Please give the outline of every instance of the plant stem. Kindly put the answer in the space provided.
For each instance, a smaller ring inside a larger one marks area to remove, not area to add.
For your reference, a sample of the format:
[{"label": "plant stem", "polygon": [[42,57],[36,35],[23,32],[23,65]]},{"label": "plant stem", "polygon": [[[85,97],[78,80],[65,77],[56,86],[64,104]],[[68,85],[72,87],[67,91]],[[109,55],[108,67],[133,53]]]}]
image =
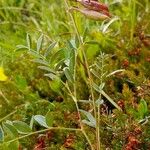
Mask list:
[{"label": "plant stem", "polygon": [[79,119],[79,121],[81,129],[80,129],[84,135],[87,140],[89,145],[90,145],[91,149],[91,150],[95,150],[94,149],[90,140],[85,131],[83,126],[81,117],[80,113],[79,108],[76,97],[73,96],[73,94],[70,89],[67,83],[66,85],[63,81],[62,83],[66,88],[68,90],[69,94],[73,100],[76,106]]},{"label": "plant stem", "polygon": [[79,119],[81,129],[83,129],[82,121],[80,113],[79,108],[76,97],[74,96],[69,87],[68,84],[63,83],[65,84],[64,85],[67,89],[69,93],[69,94],[73,100],[76,106],[77,111]]},{"label": "plant stem", "polygon": [[[76,23],[72,14],[70,12],[69,14],[71,19],[73,23],[74,28],[76,32],[79,42],[82,43],[82,41],[80,37],[80,36]],[[67,13],[69,10],[69,6],[66,0],[64,0],[66,8],[67,8]]]},{"label": "plant stem", "polygon": [[10,113],[4,117],[0,119],[0,123],[1,122],[9,117],[17,112],[17,110],[14,111]]},{"label": "plant stem", "polygon": [[14,139],[7,142],[5,143],[9,144],[17,140],[24,139],[22,138],[28,137],[32,135],[41,133],[51,130],[62,130],[75,131],[81,131],[81,129],[71,128],[55,127],[50,127],[50,128],[37,131],[29,133],[30,134],[24,135]]},{"label": "plant stem", "polygon": [[[101,146],[100,141],[100,104],[98,107],[98,111],[97,114],[98,112],[97,123],[97,129],[96,127],[97,131],[97,146],[98,150],[100,150],[100,144]],[[101,96],[100,95],[100,97],[101,97]]]},{"label": "plant stem", "polygon": [[[86,70],[87,68],[87,73],[89,80],[89,84],[91,96],[93,104],[94,117],[97,119],[97,113],[96,108],[94,95],[93,88],[93,82],[90,71],[89,66],[85,52],[84,47],[81,47],[81,50],[85,64]],[[70,16],[70,17],[73,23],[74,28],[76,32],[79,42],[81,46],[84,46],[84,44],[80,36],[80,34],[77,27],[75,20],[72,14],[70,13],[69,12]],[[97,141],[99,141],[98,139],[100,138],[98,137],[99,135],[97,131],[99,130],[97,129],[96,130],[96,137]],[[65,4],[67,9],[69,10],[69,8],[68,4],[66,0],[64,0]],[[77,109],[79,109],[78,106],[77,101],[75,102]],[[93,149],[92,145],[90,143],[92,142],[88,143],[92,146],[90,147]],[[101,149],[97,147],[97,150],[99,150]],[[84,132],[83,132],[85,136],[85,132],[83,129]],[[82,122],[81,124],[81,129],[82,127]],[[91,140],[87,141],[89,142]],[[81,119],[80,121],[82,121]],[[97,127],[97,125],[95,126]]]},{"label": "plant stem", "polygon": [[94,149],[91,142],[86,133],[83,129],[82,132],[87,140],[89,145],[90,145],[91,149],[91,150],[95,150]]},{"label": "plant stem", "polygon": [[[92,80],[91,73],[90,72],[88,63],[84,48],[83,47],[81,48],[83,56],[85,63],[85,67],[86,67],[89,80],[90,90],[91,95],[93,103],[94,115],[96,119],[96,108],[94,98],[95,100],[94,95],[94,94],[92,86],[93,81]],[[84,44],[80,36],[80,34],[77,27],[75,20],[72,14],[70,13],[69,13],[74,26],[74,28],[76,32],[78,39],[80,43],[80,45],[84,46]],[[66,0],[64,0],[66,5],[67,9],[69,9],[68,2],[67,4]]]}]

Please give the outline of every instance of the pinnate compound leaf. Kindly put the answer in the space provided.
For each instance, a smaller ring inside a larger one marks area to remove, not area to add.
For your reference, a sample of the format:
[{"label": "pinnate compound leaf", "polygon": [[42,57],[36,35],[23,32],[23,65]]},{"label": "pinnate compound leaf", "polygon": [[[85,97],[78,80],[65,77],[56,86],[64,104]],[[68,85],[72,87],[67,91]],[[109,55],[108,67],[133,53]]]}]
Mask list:
[{"label": "pinnate compound leaf", "polygon": [[27,134],[33,131],[31,129],[25,122],[19,121],[13,121],[13,124],[14,126],[20,134]]},{"label": "pinnate compound leaf", "polygon": [[46,120],[44,116],[40,115],[35,115],[34,118],[34,120],[42,126],[48,128],[48,125],[46,124]]}]

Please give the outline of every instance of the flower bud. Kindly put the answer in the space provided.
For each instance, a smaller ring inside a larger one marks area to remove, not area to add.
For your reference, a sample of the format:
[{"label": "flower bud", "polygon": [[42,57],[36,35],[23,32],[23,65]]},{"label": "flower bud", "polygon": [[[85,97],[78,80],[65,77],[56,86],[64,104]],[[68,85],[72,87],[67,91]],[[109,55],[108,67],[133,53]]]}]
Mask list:
[{"label": "flower bud", "polygon": [[94,10],[100,12],[101,11],[105,11],[109,12],[108,7],[106,4],[101,3],[97,1],[91,0],[79,0],[77,1],[85,7],[91,10]]},{"label": "flower bud", "polygon": [[70,11],[74,10],[79,12],[86,16],[87,18],[99,21],[109,19],[109,17],[108,16],[104,14],[93,10],[85,9],[81,9],[73,7],[73,8],[70,9]]}]

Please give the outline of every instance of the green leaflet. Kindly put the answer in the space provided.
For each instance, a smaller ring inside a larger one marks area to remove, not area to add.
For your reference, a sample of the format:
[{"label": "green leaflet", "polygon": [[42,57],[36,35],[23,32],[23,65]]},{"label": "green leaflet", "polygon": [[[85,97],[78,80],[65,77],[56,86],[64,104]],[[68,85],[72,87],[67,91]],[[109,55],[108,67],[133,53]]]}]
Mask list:
[{"label": "green leaflet", "polygon": [[45,117],[41,115],[35,115],[34,118],[34,120],[42,126],[48,128],[48,126],[47,126]]},{"label": "green leaflet", "polygon": [[38,40],[37,43],[37,52],[39,53],[42,47],[43,41],[43,35],[41,35]]},{"label": "green leaflet", "polygon": [[13,121],[13,124],[14,126],[20,134],[27,134],[33,131],[31,129],[25,122],[19,121]]}]

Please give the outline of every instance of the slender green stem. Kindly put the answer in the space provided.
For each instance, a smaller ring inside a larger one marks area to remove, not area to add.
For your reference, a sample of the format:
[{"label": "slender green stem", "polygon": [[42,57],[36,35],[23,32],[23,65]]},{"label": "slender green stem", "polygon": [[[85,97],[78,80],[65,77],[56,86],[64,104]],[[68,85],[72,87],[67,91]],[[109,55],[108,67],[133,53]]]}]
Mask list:
[{"label": "slender green stem", "polygon": [[[96,111],[95,103],[94,99],[95,101],[94,94],[92,86],[93,81],[92,80],[91,73],[90,72],[88,63],[84,48],[84,47],[81,48],[83,56],[85,63],[85,67],[86,67],[89,80],[90,90],[91,95],[93,102],[94,115],[96,119]],[[80,45],[84,46],[84,44],[80,36],[80,34],[77,27],[75,20],[72,14],[70,13],[69,13],[73,23],[75,31],[76,31],[77,36],[80,43]],[[67,4],[66,0],[64,0],[65,2],[65,6],[66,4],[67,9],[69,9],[68,2]]]},{"label": "slender green stem", "polygon": [[88,63],[85,52],[84,53],[84,48],[82,51],[84,59],[85,59],[85,65],[86,67],[89,80],[89,83],[91,96],[93,103],[94,116],[96,119],[97,114],[96,116],[96,112],[95,99],[93,89],[93,82],[92,77],[90,72]]},{"label": "slender green stem", "polygon": [[75,98],[69,87],[67,83],[66,85],[63,81],[62,83],[66,88],[68,90],[69,94],[73,100],[76,106],[78,114],[80,126],[82,128],[80,129],[84,135],[87,140],[87,141],[89,144],[91,148],[91,150],[95,150],[94,149],[91,142],[89,138],[84,130],[84,128],[82,122],[81,116],[80,113],[79,108],[76,97]]},{"label": "slender green stem", "polygon": [[76,103],[76,108],[77,108],[80,122],[81,130],[87,140],[87,141],[91,148],[91,150],[95,150],[94,149],[91,142],[84,129],[82,122],[81,116],[79,110],[79,108],[76,100],[75,105]]},{"label": "slender green stem", "polygon": [[86,133],[83,129],[82,132],[87,140],[91,148],[91,150],[95,150],[94,149],[91,142]]},{"label": "slender green stem", "polygon": [[[0,119],[0,123],[1,122],[5,120],[17,112],[17,110],[22,109],[25,105],[26,104],[22,104],[18,106],[17,105],[16,110],[13,111],[7,115]],[[36,103],[50,103],[50,102],[43,100],[44,101],[41,100]]]},{"label": "slender green stem", "polygon": [[[71,19],[73,23],[74,28],[78,37],[79,42],[82,43],[82,41],[80,37],[80,36],[76,23],[72,14],[70,12],[69,14]],[[69,10],[69,6],[66,0],[64,0],[66,8],[67,8],[67,13]]]},{"label": "slender green stem", "polygon": [[[90,90],[93,102],[94,114],[95,118],[96,116],[96,109],[94,99],[94,95],[92,87],[92,80],[90,72],[89,67],[87,60],[86,55],[83,49],[82,48],[83,59],[84,57],[85,64],[87,71],[89,79],[90,85]],[[77,110],[79,114],[79,118],[81,127],[81,129],[89,144],[92,150],[94,150],[93,146],[92,146],[91,142],[86,133],[84,130],[82,123],[82,120],[80,115],[79,108],[76,97],[76,84],[74,87],[74,93],[75,91],[74,95],[75,93],[74,97],[72,97],[74,100]],[[78,30],[78,28],[76,24],[75,20],[72,14],[70,12],[69,14],[71,19],[73,23],[74,28],[76,32],[80,45],[83,45],[83,42],[80,36],[80,34]],[[69,6],[66,0],[64,0],[67,10],[67,11],[69,10]],[[74,78],[76,73],[76,72],[74,72]],[[76,65],[75,67],[75,71],[76,71]],[[71,92],[70,95],[72,95]],[[75,62],[76,64],[76,61]]]},{"label": "slender green stem", "polygon": [[74,96],[69,87],[67,83],[66,85],[64,82],[64,85],[68,91],[69,93],[69,94],[73,100],[76,106],[77,112],[79,116],[78,115],[80,124],[81,129],[83,129],[82,121],[80,113],[79,108],[76,97]]},{"label": "slender green stem", "polygon": [[[97,113],[95,102],[95,99],[93,89],[93,82],[92,77],[90,72],[88,63],[85,52],[84,53],[84,48],[82,51],[85,62],[86,67],[89,80],[90,91],[93,105],[94,116],[96,120],[96,141],[97,145],[100,145],[99,144],[100,141],[99,140],[99,133],[97,132],[99,132],[98,128]],[[97,150],[100,150],[99,146],[98,146],[97,146]]]},{"label": "slender green stem", "polygon": [[14,111],[10,113],[4,117],[0,119],[0,123],[1,122],[9,117],[17,112],[17,110]]},{"label": "slender green stem", "polygon": [[[101,143],[100,142],[100,104],[98,107],[98,111],[97,114],[98,112],[97,123],[97,138],[98,142],[97,140],[97,146],[98,150],[100,150],[101,145],[100,147]],[[100,95],[100,97],[101,97],[101,96]]]},{"label": "slender green stem", "polygon": [[74,131],[81,131],[81,129],[71,128],[57,127],[50,127],[50,128],[37,131],[29,133],[30,134],[24,135],[14,139],[7,142],[5,143],[9,144],[15,141],[28,137],[32,135],[33,135],[45,132],[51,130],[61,130]]},{"label": "slender green stem", "polygon": [[[97,146],[99,150],[100,150],[101,146],[100,139],[101,138],[100,135],[100,104],[98,107],[98,111],[97,114],[98,112],[97,121],[97,134],[98,138],[97,136],[98,141],[97,144],[98,142]],[[103,81],[103,76],[104,72],[103,68],[104,70],[104,61],[103,54],[101,54],[101,70],[100,81],[100,85],[102,85]],[[100,100],[102,99],[102,95],[100,92],[99,96]]]},{"label": "slender green stem", "polygon": [[76,90],[77,92],[76,88],[77,90],[76,83],[76,73],[77,61],[77,56],[75,51],[75,58],[74,62],[75,60],[74,69],[74,85],[73,83],[74,87],[74,96],[77,97],[77,93]]}]

